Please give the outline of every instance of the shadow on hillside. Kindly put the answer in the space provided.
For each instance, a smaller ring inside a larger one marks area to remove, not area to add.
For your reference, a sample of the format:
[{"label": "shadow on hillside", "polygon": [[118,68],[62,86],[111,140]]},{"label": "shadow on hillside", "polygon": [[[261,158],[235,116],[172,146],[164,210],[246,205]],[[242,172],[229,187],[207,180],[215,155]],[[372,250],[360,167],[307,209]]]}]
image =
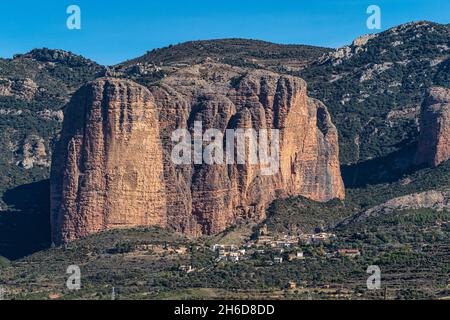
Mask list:
[{"label": "shadow on hillside", "polygon": [[49,180],[44,180],[39,182],[23,185],[9,190],[4,193],[3,200],[11,209],[7,211],[0,211],[0,255],[12,260],[17,259],[49,247],[51,242],[50,237],[50,189]]},{"label": "shadow on hillside", "polygon": [[412,143],[395,152],[383,157],[373,159],[350,165],[345,165],[341,166],[341,169],[344,182],[346,188],[358,188],[376,184],[387,183],[391,183],[397,181],[406,175],[415,171],[419,168],[413,166],[413,160],[417,147],[417,143]]}]

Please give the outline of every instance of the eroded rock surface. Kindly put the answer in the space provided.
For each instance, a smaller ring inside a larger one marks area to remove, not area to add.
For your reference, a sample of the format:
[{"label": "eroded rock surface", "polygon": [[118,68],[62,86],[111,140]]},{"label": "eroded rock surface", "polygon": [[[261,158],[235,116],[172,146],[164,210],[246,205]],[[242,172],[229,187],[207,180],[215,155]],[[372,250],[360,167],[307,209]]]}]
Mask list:
[{"label": "eroded rock surface", "polygon": [[450,89],[439,87],[434,87],[430,89],[428,96],[425,101],[421,117],[421,131],[418,149],[415,161],[418,165],[426,163],[431,166],[436,166],[449,159],[450,159]]},{"label": "eroded rock surface", "polygon": [[153,97],[147,89],[130,81],[111,79],[101,79],[83,86],[75,95],[67,108],[61,139],[53,158],[51,180],[51,213],[53,240],[58,243],[79,238],[103,230],[118,227],[129,227],[145,225],[166,225],[166,215],[165,191],[163,179],[162,148],[159,136],[159,127]]},{"label": "eroded rock surface", "polygon": [[434,190],[424,192],[406,195],[392,199],[384,203],[359,213],[352,217],[343,221],[340,225],[345,225],[357,222],[361,222],[369,218],[386,215],[395,214],[396,212],[408,210],[429,209],[435,210],[437,211],[450,210],[450,192]]},{"label": "eroded rock surface", "polygon": [[[110,228],[149,224],[167,226],[189,235],[214,234],[242,221],[251,220],[259,221],[265,217],[265,208],[273,199],[301,195],[320,202],[344,197],[344,189],[340,173],[338,135],[326,108],[320,101],[308,98],[306,94],[306,84],[302,79],[260,70],[244,69],[210,62],[181,69],[147,89],[128,80],[106,78],[98,80],[84,87],[74,96],[65,116],[61,142],[53,163],[52,178],[52,212],[54,239],[58,242],[79,238],[94,232]],[[184,128],[193,133],[195,121],[201,122],[203,131],[213,128],[220,130],[250,128],[280,130],[280,168],[274,175],[263,175],[261,164],[174,164],[170,157],[175,143],[171,140],[173,130]]]}]

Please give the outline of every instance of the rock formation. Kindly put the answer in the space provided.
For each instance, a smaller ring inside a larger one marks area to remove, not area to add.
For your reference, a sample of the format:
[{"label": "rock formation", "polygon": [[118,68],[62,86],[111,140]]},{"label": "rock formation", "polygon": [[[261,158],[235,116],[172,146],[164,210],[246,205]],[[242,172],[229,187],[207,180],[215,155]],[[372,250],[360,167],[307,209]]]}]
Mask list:
[{"label": "rock formation", "polygon": [[12,97],[21,100],[32,101],[34,98],[39,88],[37,84],[32,80],[28,78],[23,79],[9,80],[11,79],[0,78],[0,96]]},{"label": "rock formation", "polygon": [[[66,111],[61,140],[54,156],[52,172],[52,216],[54,241],[58,243],[82,237],[94,232],[110,228],[146,225],[162,225],[193,236],[217,233],[234,224],[251,219],[259,221],[265,217],[265,208],[273,199],[301,195],[320,202],[345,196],[339,165],[338,135],[326,108],[321,102],[307,97],[305,83],[302,79],[261,70],[247,69],[207,62],[194,66],[180,69],[158,83],[147,88],[125,79],[103,78],[88,84],[76,93]],[[196,121],[202,123],[202,131],[213,128],[220,130],[247,128],[280,130],[280,152],[279,171],[272,175],[262,175],[263,164],[176,164],[170,159],[176,142],[171,141],[175,129],[187,129],[192,135]]]},{"label": "rock formation", "polygon": [[36,166],[46,167],[50,167],[50,157],[47,153],[44,139],[36,135],[30,135],[24,139],[20,147],[16,148],[19,150],[15,150],[16,156],[19,160],[15,162],[19,166],[26,169],[30,169]]},{"label": "rock formation", "polygon": [[340,225],[343,226],[352,223],[364,222],[368,218],[394,214],[400,211],[410,210],[429,209],[439,211],[450,210],[450,192],[431,190],[426,192],[411,194],[392,199],[386,202],[359,213],[343,221]]},{"label": "rock formation", "polygon": [[153,98],[146,88],[126,80],[102,79],[83,86],[73,98],[67,108],[60,141],[52,161],[51,188],[51,216],[53,240],[57,243],[79,238],[108,228],[156,224],[165,226],[166,216],[165,190],[163,180],[162,149],[159,133],[159,128]]},{"label": "rock formation", "polygon": [[429,90],[429,94],[425,100],[421,116],[421,131],[418,149],[415,160],[417,165],[424,164],[424,163],[431,166],[436,166],[449,159],[450,159],[450,89],[439,87],[434,87]]}]

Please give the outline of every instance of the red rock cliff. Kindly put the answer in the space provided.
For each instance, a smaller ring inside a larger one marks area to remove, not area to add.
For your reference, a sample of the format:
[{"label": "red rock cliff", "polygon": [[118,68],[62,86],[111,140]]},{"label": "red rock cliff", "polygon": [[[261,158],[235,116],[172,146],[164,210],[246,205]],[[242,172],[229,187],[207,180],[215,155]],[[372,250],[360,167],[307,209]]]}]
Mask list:
[{"label": "red rock cliff", "polygon": [[118,227],[130,227],[140,225],[166,225],[165,185],[163,179],[162,148],[153,97],[147,89],[130,81],[114,79],[101,79],[83,87],[75,94],[66,111],[61,138],[52,162],[51,185],[51,216],[53,240],[57,243],[79,238],[103,230]]},{"label": "red rock cliff", "polygon": [[[306,97],[306,83],[301,79],[260,70],[243,69],[214,63],[205,63],[180,70],[148,89],[129,81],[106,78],[88,84],[75,95],[67,111],[60,144],[55,153],[52,171],[52,215],[54,240],[58,242],[74,239],[104,229],[145,225],[162,225],[190,235],[210,234],[219,232],[234,224],[251,219],[263,220],[267,205],[276,198],[301,195],[319,201],[344,197],[344,189],[340,173],[337,132],[324,105],[320,102]],[[222,164],[176,165],[170,160],[174,144],[171,140],[172,131],[183,127],[193,133],[194,121],[201,121],[203,129],[216,128],[223,132],[228,128],[280,129],[280,169],[275,175],[262,175],[260,164]]]},{"label": "red rock cliff", "polygon": [[421,118],[421,131],[418,149],[415,161],[418,165],[425,163],[431,166],[436,166],[449,159],[450,159],[450,89],[438,87],[431,88],[427,97],[424,102]]}]

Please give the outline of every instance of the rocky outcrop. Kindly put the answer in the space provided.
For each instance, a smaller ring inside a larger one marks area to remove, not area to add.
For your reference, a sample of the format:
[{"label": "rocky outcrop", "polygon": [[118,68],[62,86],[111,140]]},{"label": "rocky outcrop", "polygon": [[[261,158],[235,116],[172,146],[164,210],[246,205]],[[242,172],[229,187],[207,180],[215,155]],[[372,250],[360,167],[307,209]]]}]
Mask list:
[{"label": "rocky outcrop", "polygon": [[416,165],[425,164],[432,166],[436,166],[449,159],[450,159],[450,89],[438,87],[431,88],[425,101],[421,116],[421,131],[417,153],[415,159]]},{"label": "rocky outcrop", "polygon": [[[110,228],[137,225],[163,225],[192,236],[217,233],[234,224],[251,219],[259,221],[265,217],[265,208],[273,199],[301,195],[320,202],[345,196],[339,165],[338,135],[325,106],[321,102],[307,97],[305,83],[302,79],[259,70],[244,69],[215,63],[204,63],[180,70],[147,89],[130,81],[108,78],[100,79],[82,88],[73,98],[64,118],[64,127],[52,170],[52,213],[54,241],[59,242],[81,237],[93,232]],[[264,164],[205,164],[175,164],[171,157],[176,141],[172,142],[172,133],[178,129],[186,129],[194,136],[195,123],[202,123],[202,133],[213,127],[223,133],[228,129],[280,129],[279,168],[274,174],[263,174]]]},{"label": "rocky outcrop", "polygon": [[16,165],[17,165],[25,169],[30,169],[36,166],[46,167],[50,167],[50,157],[47,153],[44,139],[38,136],[34,135],[30,135],[24,140],[18,150],[15,150],[15,156],[21,160],[16,161]]},{"label": "rocky outcrop", "polygon": [[367,219],[378,216],[394,214],[397,212],[407,210],[430,209],[438,211],[441,211],[445,210],[450,211],[450,192],[432,190],[424,192],[408,195],[392,199],[384,203],[357,214],[341,223],[341,226],[352,223],[361,222]]},{"label": "rocky outcrop", "polygon": [[33,100],[38,90],[37,84],[32,80],[27,78],[23,79],[13,80],[8,79],[0,78],[0,96],[13,97],[17,99],[29,101]]},{"label": "rocky outcrop", "polygon": [[166,225],[166,208],[163,178],[162,149],[159,133],[159,127],[153,97],[147,89],[130,81],[111,79],[102,79],[83,86],[73,98],[67,108],[61,138],[52,162],[51,185],[51,216],[53,240],[57,243],[79,238],[102,230],[120,227],[130,227],[144,225]]},{"label": "rocky outcrop", "polygon": [[[264,218],[266,205],[276,198],[300,195],[319,201],[345,197],[339,168],[337,132],[323,103],[307,98],[305,82],[300,79],[260,70],[242,69],[214,63],[206,63],[184,69],[164,79],[159,86],[151,88],[157,102],[163,139],[166,153],[165,164],[169,222],[176,230],[194,235],[219,232],[240,221],[251,219],[260,220]],[[192,131],[194,121],[201,121],[203,129],[216,128],[223,132],[227,129],[250,128],[260,129],[271,128],[280,129],[280,169],[277,174],[265,176],[260,173],[261,166],[255,165],[216,165],[176,166],[168,159],[173,145],[169,138],[172,130],[183,127]]]}]

